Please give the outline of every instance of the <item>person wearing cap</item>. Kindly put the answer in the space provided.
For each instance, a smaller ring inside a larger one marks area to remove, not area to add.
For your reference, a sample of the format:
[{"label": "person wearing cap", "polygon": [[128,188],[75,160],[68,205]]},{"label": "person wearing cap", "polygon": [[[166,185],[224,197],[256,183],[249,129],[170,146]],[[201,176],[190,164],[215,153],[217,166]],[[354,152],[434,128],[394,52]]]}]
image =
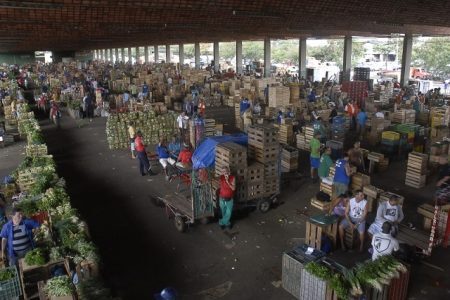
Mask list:
[{"label": "person wearing cap", "polygon": [[174,288],[170,287],[166,287],[168,288],[164,288],[161,292],[154,295],[154,299],[157,300],[176,300],[178,299],[178,295],[177,291]]},{"label": "person wearing cap", "polygon": [[139,131],[136,133],[136,137],[134,141],[136,153],[136,157],[138,158],[140,171],[141,175],[143,176],[147,175],[147,173],[150,175],[155,175],[152,170],[151,171],[150,165],[145,148],[145,143],[144,145],[142,133],[143,132]]},{"label": "person wearing cap", "polygon": [[2,239],[2,258],[4,261],[7,257],[9,261],[9,266],[15,266],[20,258],[24,258],[27,253],[34,248],[33,234],[33,230],[40,226],[38,222],[30,219],[24,218],[21,210],[15,207],[12,212],[12,218],[2,228],[0,235]]},{"label": "person wearing cap", "polygon": [[221,210],[222,216],[219,220],[219,224],[222,229],[231,228],[231,223],[230,221],[232,213],[233,207],[234,196],[236,188],[236,183],[235,176],[230,175],[230,171],[229,167],[223,167],[223,173],[220,177],[219,205]]}]

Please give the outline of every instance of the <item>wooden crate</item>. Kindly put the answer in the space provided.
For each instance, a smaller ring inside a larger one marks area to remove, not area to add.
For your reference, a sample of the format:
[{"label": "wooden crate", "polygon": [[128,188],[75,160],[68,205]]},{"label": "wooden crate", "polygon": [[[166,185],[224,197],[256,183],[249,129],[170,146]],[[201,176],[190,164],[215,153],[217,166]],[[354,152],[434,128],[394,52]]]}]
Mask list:
[{"label": "wooden crate", "polygon": [[270,145],[263,147],[265,148],[260,148],[253,145],[248,145],[248,157],[257,161],[264,164],[272,162],[278,161],[279,152],[279,148],[278,144],[274,144],[276,145]]},{"label": "wooden crate", "polygon": [[430,232],[426,232],[421,230],[415,229],[417,230],[413,230],[408,227],[404,225],[400,224],[399,226],[399,230],[396,238],[400,242],[405,243],[409,245],[414,246],[419,249],[421,249],[424,253],[428,251],[430,240]]},{"label": "wooden crate", "polygon": [[277,162],[270,162],[264,164],[264,178],[265,180],[269,178],[274,178],[278,177],[279,173],[279,169],[278,171],[279,166]]},{"label": "wooden crate", "polygon": [[264,165],[260,163],[256,162],[254,162],[250,164],[247,169],[247,181],[250,182],[262,182],[264,177]]},{"label": "wooden crate", "polygon": [[369,185],[370,185],[370,176],[358,172],[354,174],[353,173],[351,180],[351,185],[352,191],[361,190],[363,190],[364,186]]},{"label": "wooden crate", "polygon": [[311,206],[312,206],[324,212],[328,212],[330,210],[331,202],[321,201],[316,198],[317,197],[312,197],[314,198],[311,198],[311,203],[310,201]]},{"label": "wooden crate", "polygon": [[281,144],[289,145],[292,144],[294,135],[293,132],[293,125],[289,124],[282,124],[278,125],[279,130],[278,135],[278,142]]},{"label": "wooden crate", "polygon": [[331,185],[326,181],[321,181],[320,186],[320,191],[321,191],[329,195],[332,200],[333,198],[333,185]]},{"label": "wooden crate", "polygon": [[417,188],[421,188],[425,186],[426,182],[426,175],[427,169],[428,155],[416,152],[411,152],[408,156],[407,170],[405,180],[405,184],[412,187]]},{"label": "wooden crate", "polygon": [[309,246],[319,250],[321,249],[321,240],[323,231],[323,227],[309,221],[306,221],[306,225],[305,242]]},{"label": "wooden crate", "polygon": [[263,188],[264,186],[264,192],[263,196],[265,197],[269,197],[280,193],[280,181],[279,177],[275,177],[271,178],[264,178],[264,183]]},{"label": "wooden crate", "polygon": [[277,145],[278,143],[277,132],[279,131],[275,127],[271,126],[261,125],[253,125],[248,127],[247,133],[248,135],[248,145],[254,146],[262,149],[267,146]]},{"label": "wooden crate", "polygon": [[336,294],[329,286],[326,281],[322,280],[311,274],[304,269],[302,269],[300,295],[299,299],[304,300],[336,300],[338,299]]},{"label": "wooden crate", "polygon": [[265,189],[264,186],[263,181],[259,181],[261,182],[248,182],[247,185],[247,200],[252,200],[260,198],[264,196]]}]

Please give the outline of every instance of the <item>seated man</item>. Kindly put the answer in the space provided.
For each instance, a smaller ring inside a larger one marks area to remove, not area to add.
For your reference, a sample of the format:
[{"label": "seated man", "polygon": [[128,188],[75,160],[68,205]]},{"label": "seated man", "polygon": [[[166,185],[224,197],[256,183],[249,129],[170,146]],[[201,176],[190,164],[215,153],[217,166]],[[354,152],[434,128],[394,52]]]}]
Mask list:
[{"label": "seated man", "polygon": [[184,147],[182,151],[180,152],[178,157],[176,161],[172,158],[169,158],[167,161],[172,165],[176,165],[178,168],[183,169],[188,169],[192,163],[191,161],[192,157],[192,152],[187,144],[184,144]]},{"label": "seated man", "polygon": [[372,241],[373,252],[372,255],[372,260],[376,260],[379,256],[390,255],[395,251],[399,251],[399,244],[398,240],[393,237],[390,233],[392,229],[391,227],[391,223],[385,221],[382,225],[382,232],[374,234]]},{"label": "seated man", "polygon": [[357,191],[354,198],[350,199],[346,207],[345,214],[345,218],[341,222],[339,226],[339,230],[341,246],[344,251],[346,250],[344,242],[344,231],[348,226],[352,231],[356,228],[358,230],[360,239],[360,247],[359,251],[362,252],[363,251],[365,231],[365,222],[367,214],[367,200],[364,199],[364,195],[362,191]]},{"label": "seated man", "polygon": [[391,234],[395,237],[398,231],[398,224],[403,220],[404,216],[402,209],[402,207],[398,204],[398,200],[396,196],[392,195],[388,201],[382,202],[378,205],[377,214],[374,223],[372,223],[368,230],[369,234],[374,235],[381,232],[382,228],[382,225],[386,222],[390,223],[391,227]]},{"label": "seated man", "polygon": [[159,162],[161,165],[163,167],[166,178],[166,180],[169,180],[169,177],[167,168],[168,164],[168,160],[170,157],[168,150],[166,146],[166,143],[164,139],[161,139],[160,142],[157,147],[157,151],[159,158]]}]

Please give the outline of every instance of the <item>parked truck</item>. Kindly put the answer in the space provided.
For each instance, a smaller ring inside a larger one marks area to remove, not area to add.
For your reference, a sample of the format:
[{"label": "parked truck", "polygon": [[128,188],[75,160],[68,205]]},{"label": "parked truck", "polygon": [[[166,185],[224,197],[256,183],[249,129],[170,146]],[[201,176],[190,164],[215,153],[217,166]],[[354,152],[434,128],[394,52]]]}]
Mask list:
[{"label": "parked truck", "polygon": [[[409,78],[418,79],[431,79],[431,75],[430,73],[425,71],[425,69],[417,67],[411,67],[410,70]],[[399,80],[401,75],[401,71],[399,70],[395,70],[393,71],[383,71],[377,74],[380,76],[385,77],[390,77]]]}]

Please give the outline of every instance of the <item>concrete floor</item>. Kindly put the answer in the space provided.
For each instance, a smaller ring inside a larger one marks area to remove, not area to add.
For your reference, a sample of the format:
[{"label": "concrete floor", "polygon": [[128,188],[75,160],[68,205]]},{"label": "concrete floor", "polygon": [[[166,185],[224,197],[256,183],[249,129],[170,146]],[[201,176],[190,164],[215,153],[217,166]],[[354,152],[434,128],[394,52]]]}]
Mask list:
[{"label": "concrete floor", "polygon": [[[69,193],[73,204],[87,221],[94,241],[98,246],[104,262],[102,272],[107,282],[116,293],[124,299],[150,299],[154,293],[167,286],[174,286],[185,299],[243,299],[289,300],[294,298],[281,287],[281,254],[304,240],[306,216],[299,212],[309,207],[308,214],[318,212],[310,208],[309,200],[318,190],[318,185],[312,185],[308,179],[303,179],[282,190],[281,205],[264,214],[257,212],[241,213],[235,221],[235,225],[230,232],[221,230],[216,223],[192,226],[185,234],[177,232],[171,220],[167,219],[164,209],[155,206],[151,200],[152,195],[157,194],[165,184],[162,176],[143,177],[139,174],[137,162],[131,159],[127,151],[112,151],[108,149],[105,132],[105,119],[96,119],[81,126],[65,115],[62,122],[62,128],[58,131],[45,120],[42,124],[46,142],[58,165],[58,173],[66,179]],[[422,264],[414,265],[410,286],[410,299],[448,299],[450,295],[450,280],[447,274],[450,264],[450,257],[445,249],[438,249],[426,261],[443,269],[438,269]],[[403,185],[405,173],[404,162],[394,162],[388,173],[374,175],[372,181],[375,185],[408,196],[404,206],[408,221],[420,222],[414,215],[416,205],[432,197],[433,186],[416,191]],[[1,164],[0,171],[1,177],[21,161],[15,156],[4,164],[4,154],[7,149],[0,149]],[[364,260],[369,256],[336,252],[335,257],[344,261]],[[306,154],[302,152],[302,162],[306,161]],[[302,169],[307,169],[308,165],[302,165]]]}]

